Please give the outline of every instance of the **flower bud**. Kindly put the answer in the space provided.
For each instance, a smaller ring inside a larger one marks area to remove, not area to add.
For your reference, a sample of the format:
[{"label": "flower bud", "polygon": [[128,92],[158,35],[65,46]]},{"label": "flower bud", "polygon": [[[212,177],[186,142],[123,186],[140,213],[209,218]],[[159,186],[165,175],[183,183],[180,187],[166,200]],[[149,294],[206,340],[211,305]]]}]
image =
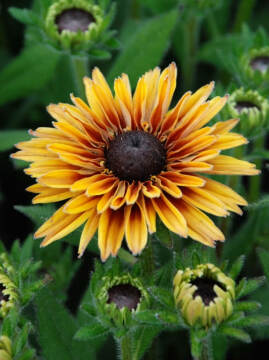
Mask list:
[{"label": "flower bud", "polygon": [[149,303],[149,296],[139,279],[131,277],[128,273],[127,275],[111,277],[103,277],[103,284],[98,295],[98,301],[103,309],[106,315],[108,315],[117,325],[128,324],[131,318],[132,313],[137,312],[147,307]]},{"label": "flower bud", "polygon": [[17,287],[16,286],[13,282],[10,277],[14,271],[14,270],[9,263],[6,254],[4,254],[4,253],[0,255],[0,287],[0,318],[4,318],[7,314],[11,308],[13,308],[16,303],[18,299]]},{"label": "flower bud", "polygon": [[235,297],[235,284],[233,280],[225,275],[221,270],[212,264],[201,264],[193,269],[187,268],[183,271],[179,270],[174,279],[174,294],[176,306],[179,308],[186,323],[191,326],[199,324],[206,328],[210,327],[214,323],[220,323],[230,316],[233,311],[233,301]]},{"label": "flower bud", "polygon": [[239,125],[243,134],[248,135],[254,135],[261,131],[264,128],[267,118],[269,106],[269,102],[256,91],[251,90],[245,91],[242,87],[232,93],[228,100],[227,106],[227,110],[230,116],[236,118],[240,118],[240,122]]},{"label": "flower bud", "polygon": [[12,344],[10,339],[6,336],[1,336],[0,339],[0,359],[3,360],[12,360]]},{"label": "flower bud", "polygon": [[45,22],[45,29],[49,37],[57,44],[66,49],[73,49],[78,50],[89,47],[96,42],[101,32],[103,31],[104,13],[103,9],[99,6],[90,1],[84,0],[60,0],[53,3],[48,10]]},{"label": "flower bud", "polygon": [[257,49],[251,49],[248,53],[244,55],[241,59],[242,68],[246,74],[249,78],[253,79],[257,78],[259,81],[265,78],[268,78],[269,74],[269,46],[268,46]]}]

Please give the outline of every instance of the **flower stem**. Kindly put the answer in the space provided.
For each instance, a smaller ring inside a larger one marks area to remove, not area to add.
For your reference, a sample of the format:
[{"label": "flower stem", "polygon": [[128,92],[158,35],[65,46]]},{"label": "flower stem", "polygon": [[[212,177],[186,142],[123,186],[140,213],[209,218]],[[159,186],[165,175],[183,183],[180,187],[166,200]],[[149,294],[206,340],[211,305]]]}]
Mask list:
[{"label": "flower stem", "polygon": [[149,235],[150,238],[148,242],[147,246],[143,251],[141,255],[141,263],[143,270],[145,276],[150,275],[154,272],[154,265],[153,248],[152,246],[153,236]]},{"label": "flower stem", "polygon": [[[256,201],[259,197],[261,185],[261,176],[257,175],[258,176],[252,176],[250,179],[250,184],[248,197],[248,201],[251,203]],[[253,145],[254,145],[254,150],[256,151],[263,150],[265,141],[265,136],[263,135],[256,139]],[[262,165],[262,159],[257,159],[255,162],[257,169],[261,169]]]},{"label": "flower stem", "polygon": [[83,77],[88,75],[89,69],[89,61],[87,57],[76,56],[70,55],[70,65],[71,71],[73,76],[74,88],[76,95],[83,99],[85,99],[85,94],[83,82]]},{"label": "flower stem", "polygon": [[131,340],[132,340],[130,335],[127,333],[121,338],[119,342],[120,346],[120,352],[121,360],[131,360],[133,359],[132,352]]},{"label": "flower stem", "polygon": [[211,336],[207,336],[202,342],[202,350],[200,360],[211,360],[212,358],[212,351]]},{"label": "flower stem", "polygon": [[183,78],[184,88],[187,89],[191,89],[192,87],[195,75],[196,59],[196,54],[199,37],[200,23],[200,19],[196,16],[191,16],[187,21],[183,27],[183,32],[184,36],[183,41],[183,51],[181,59],[181,62]]},{"label": "flower stem", "polygon": [[248,21],[251,15],[255,5],[256,1],[257,0],[241,0],[238,7],[237,12],[237,13],[234,25],[234,31],[239,32],[241,29],[242,24]]}]

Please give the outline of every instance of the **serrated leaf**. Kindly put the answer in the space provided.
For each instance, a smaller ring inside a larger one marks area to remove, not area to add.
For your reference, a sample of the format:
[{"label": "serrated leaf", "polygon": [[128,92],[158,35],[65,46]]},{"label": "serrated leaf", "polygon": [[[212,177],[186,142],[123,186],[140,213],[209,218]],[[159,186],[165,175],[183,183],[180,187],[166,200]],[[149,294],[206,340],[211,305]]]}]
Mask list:
[{"label": "serrated leaf", "polygon": [[28,134],[27,130],[4,130],[0,131],[0,151],[6,151],[14,147],[15,144],[22,141],[26,141],[30,139],[30,135]]},{"label": "serrated leaf", "polygon": [[228,319],[226,323],[230,325],[235,325],[236,323],[236,326],[238,322],[245,316],[243,312],[234,312]]},{"label": "serrated leaf", "polygon": [[257,250],[258,255],[264,271],[264,273],[267,278],[268,281],[269,279],[269,252],[261,248]]},{"label": "serrated leaf", "polygon": [[95,323],[88,326],[81,327],[76,333],[75,335],[75,339],[80,340],[93,340],[99,337],[106,336],[108,333],[108,329],[103,327],[102,325],[98,323]]},{"label": "serrated leaf", "polygon": [[178,10],[174,10],[159,16],[148,20],[132,35],[127,43],[123,48],[120,55],[116,59],[109,73],[108,78],[110,83],[123,72],[127,73],[130,77],[131,82],[134,86],[140,75],[158,65],[167,50],[169,46],[171,33],[176,23],[178,16]]},{"label": "serrated leaf", "polygon": [[247,316],[242,319],[238,322],[237,326],[244,327],[251,327],[268,326],[269,324],[269,316],[259,315],[250,315],[252,316]]},{"label": "serrated leaf", "polygon": [[251,338],[250,338],[249,334],[247,334],[244,330],[231,327],[228,327],[224,326],[220,328],[220,332],[223,334],[227,335],[227,336],[235,338],[241,341],[246,343],[250,343],[251,342]]},{"label": "serrated leaf", "polygon": [[149,290],[152,296],[160,303],[164,306],[168,308],[174,308],[174,299],[171,292],[163,288],[155,286],[151,286]]},{"label": "serrated leaf", "polygon": [[245,258],[245,257],[246,256],[242,255],[233,263],[229,273],[229,276],[233,278],[233,279],[237,279],[236,278],[240,273],[244,264]]},{"label": "serrated leaf", "polygon": [[139,312],[135,314],[135,319],[140,322],[153,325],[160,325],[161,323],[156,313],[152,310],[142,310],[144,311],[139,311]]},{"label": "serrated leaf", "polygon": [[240,302],[236,302],[234,306],[235,310],[240,311],[255,311],[261,308],[261,304],[259,302],[253,301],[244,301]]},{"label": "serrated leaf", "polygon": [[43,45],[37,45],[26,49],[17,57],[6,66],[0,73],[0,105],[4,104],[9,101],[12,101],[30,94],[42,88],[50,80],[54,73],[55,68],[61,54],[57,52],[50,47]]},{"label": "serrated leaf", "polygon": [[12,7],[8,8],[8,10],[11,15],[12,16],[17,20],[27,25],[33,25],[38,23],[38,18],[36,14],[32,11],[28,9],[22,8],[22,9],[14,7]]},{"label": "serrated leaf", "polygon": [[137,327],[133,332],[132,330],[133,339],[134,339],[133,343],[132,360],[140,360],[151,345],[154,339],[162,329],[162,327],[158,326],[146,326],[142,327]]},{"label": "serrated leaf", "polygon": [[43,288],[34,300],[36,308],[37,326],[39,335],[38,339],[42,350],[43,355],[46,360],[77,360],[79,355],[79,359],[82,360],[91,358],[94,354],[94,343],[80,343],[73,339],[74,336],[78,329],[78,326],[75,320],[65,308],[65,307],[58,302],[53,294],[47,289],[47,288]]},{"label": "serrated leaf", "polygon": [[260,277],[258,277],[247,280],[241,291],[237,294],[237,298],[240,298],[249,294],[253,292],[265,283],[265,277],[263,276]]}]

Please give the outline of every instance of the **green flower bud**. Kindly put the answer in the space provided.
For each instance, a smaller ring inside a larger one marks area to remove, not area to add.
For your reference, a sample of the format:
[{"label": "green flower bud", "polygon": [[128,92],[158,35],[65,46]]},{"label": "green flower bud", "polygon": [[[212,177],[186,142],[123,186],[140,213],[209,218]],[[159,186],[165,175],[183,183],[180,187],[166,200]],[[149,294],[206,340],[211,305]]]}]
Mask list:
[{"label": "green flower bud", "polygon": [[267,80],[269,77],[269,46],[268,46],[258,49],[251,49],[248,53],[244,55],[241,59],[242,68],[248,77],[253,79],[256,78],[256,80],[261,81],[266,78]]},{"label": "green flower bud", "polygon": [[232,93],[228,100],[227,106],[227,110],[230,116],[236,118],[240,118],[240,122],[239,125],[243,134],[247,135],[255,135],[265,127],[269,108],[269,102],[256,91],[251,90],[245,91],[242,87]]},{"label": "green flower bud", "polygon": [[78,50],[88,48],[96,42],[100,34],[104,29],[104,12],[102,8],[91,1],[85,0],[59,0],[49,7],[45,22],[45,29],[49,37],[54,40],[57,44],[66,49],[73,49]]},{"label": "green flower bud", "polygon": [[233,303],[235,296],[235,284],[233,280],[225,275],[221,270],[212,264],[202,264],[193,269],[187,268],[183,271],[179,270],[174,278],[174,294],[176,306],[179,308],[186,323],[191,326],[199,324],[206,328],[210,327],[214,323],[220,323],[230,316],[233,311]]},{"label": "green flower bud", "polygon": [[1,336],[0,339],[0,360],[12,360],[12,344],[10,339],[6,336]]},{"label": "green flower bud", "polygon": [[148,307],[149,303],[149,296],[139,279],[133,277],[129,274],[121,276],[109,277],[103,277],[103,283],[100,287],[100,291],[97,297],[98,302],[104,313],[115,322],[116,326],[126,325],[131,321],[132,314]]},{"label": "green flower bud", "polygon": [[8,261],[7,257],[8,256],[4,253],[0,255],[0,264],[1,262],[0,269],[0,318],[4,318],[6,316],[10,309],[14,307],[18,300],[18,294],[16,285],[15,285],[11,279],[12,273],[16,272],[15,271],[12,267]]}]

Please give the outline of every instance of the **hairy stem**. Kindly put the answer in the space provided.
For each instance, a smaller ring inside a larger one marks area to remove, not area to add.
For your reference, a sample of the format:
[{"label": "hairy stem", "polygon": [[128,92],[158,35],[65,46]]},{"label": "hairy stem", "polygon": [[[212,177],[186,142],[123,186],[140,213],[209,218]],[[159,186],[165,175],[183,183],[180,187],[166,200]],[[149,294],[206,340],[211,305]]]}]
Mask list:
[{"label": "hairy stem", "polygon": [[120,340],[119,342],[120,346],[120,350],[121,360],[131,360],[133,359],[132,352],[131,337],[129,334],[125,334]]}]

